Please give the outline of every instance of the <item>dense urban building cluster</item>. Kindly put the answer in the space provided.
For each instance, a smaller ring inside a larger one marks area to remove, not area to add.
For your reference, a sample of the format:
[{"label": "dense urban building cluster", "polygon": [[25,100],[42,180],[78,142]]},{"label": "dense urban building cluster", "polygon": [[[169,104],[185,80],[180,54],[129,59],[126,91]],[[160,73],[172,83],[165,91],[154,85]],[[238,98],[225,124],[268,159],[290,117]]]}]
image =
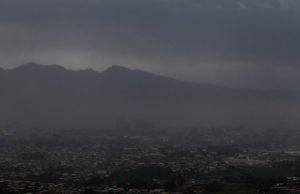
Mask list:
[{"label": "dense urban building cluster", "polygon": [[[290,150],[281,143],[266,146],[273,149],[263,149],[252,146],[249,142],[243,145],[228,137],[224,138],[221,134],[219,138],[212,138],[213,142],[209,140],[208,132],[192,129],[184,132],[175,131],[158,134],[144,135],[133,133],[123,133],[115,132],[115,134],[99,133],[88,131],[82,133],[68,131],[59,135],[55,132],[21,136],[2,131],[1,135],[0,158],[0,193],[41,193],[45,194],[58,193],[70,193],[79,194],[83,193],[116,194],[177,194],[194,193],[198,194],[209,193],[300,193],[299,177],[300,173],[300,152]],[[287,150],[281,150],[284,146]]]}]

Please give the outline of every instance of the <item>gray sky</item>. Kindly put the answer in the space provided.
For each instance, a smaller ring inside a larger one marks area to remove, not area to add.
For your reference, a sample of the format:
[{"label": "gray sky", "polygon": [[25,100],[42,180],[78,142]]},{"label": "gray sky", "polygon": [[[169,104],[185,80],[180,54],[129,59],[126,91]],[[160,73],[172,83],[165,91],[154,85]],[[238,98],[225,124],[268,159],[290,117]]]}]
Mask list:
[{"label": "gray sky", "polygon": [[60,64],[72,69],[85,68],[93,68],[100,71],[111,65],[116,64],[132,68],[136,68],[185,80],[237,87],[256,88],[299,89],[300,75],[300,0],[295,0],[0,0],[0,67],[13,67],[31,61],[46,64]]}]

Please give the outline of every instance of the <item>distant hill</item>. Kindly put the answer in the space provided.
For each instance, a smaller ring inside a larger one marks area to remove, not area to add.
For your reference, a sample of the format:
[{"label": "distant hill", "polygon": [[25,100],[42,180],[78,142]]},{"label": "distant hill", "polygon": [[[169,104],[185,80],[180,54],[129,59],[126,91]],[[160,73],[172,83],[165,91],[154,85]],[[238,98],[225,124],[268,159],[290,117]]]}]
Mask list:
[{"label": "distant hill", "polygon": [[295,92],[248,90],[226,88],[203,84],[190,83],[137,70],[133,70],[118,66],[113,66],[100,73],[90,69],[77,71],[69,70],[57,65],[46,66],[33,63],[29,63],[13,69],[0,69],[0,127],[98,127],[112,124],[117,117],[125,117],[131,120],[142,119],[153,122],[158,125],[173,126],[211,125],[215,126],[226,125],[246,125],[276,127],[300,126],[300,95]]}]

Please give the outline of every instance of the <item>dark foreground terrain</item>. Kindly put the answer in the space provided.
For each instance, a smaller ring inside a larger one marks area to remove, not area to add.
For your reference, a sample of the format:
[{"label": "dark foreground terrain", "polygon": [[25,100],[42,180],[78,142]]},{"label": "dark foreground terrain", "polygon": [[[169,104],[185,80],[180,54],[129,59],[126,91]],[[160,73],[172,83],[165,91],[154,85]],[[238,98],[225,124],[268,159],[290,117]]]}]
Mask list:
[{"label": "dark foreground terrain", "polygon": [[[152,130],[131,131],[109,130],[67,130],[63,131],[35,130],[19,132],[1,130],[0,163],[0,193],[113,193],[130,193],[135,194],[151,193],[155,194],[170,193],[216,193],[247,193],[252,194],[261,193],[300,193],[300,151],[300,146],[296,144],[300,135],[292,130],[283,132],[279,130],[231,128],[201,129],[192,128],[182,131],[174,129],[166,129],[159,132]],[[289,134],[293,134],[293,138]]]}]

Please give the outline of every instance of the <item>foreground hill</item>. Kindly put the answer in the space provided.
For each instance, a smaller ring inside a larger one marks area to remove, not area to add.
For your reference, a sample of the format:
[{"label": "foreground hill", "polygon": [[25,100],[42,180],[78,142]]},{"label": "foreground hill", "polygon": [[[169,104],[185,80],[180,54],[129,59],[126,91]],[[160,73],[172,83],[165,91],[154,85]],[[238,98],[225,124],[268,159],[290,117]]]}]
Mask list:
[{"label": "foreground hill", "polygon": [[0,126],[5,127],[95,127],[111,124],[117,117],[125,117],[132,120],[143,119],[155,122],[156,124],[169,125],[248,125],[275,127],[279,126],[283,127],[298,126],[300,122],[300,94],[293,92],[248,90],[234,89],[201,84],[189,83],[137,70],[132,70],[119,66],[113,66],[100,73],[90,69],[86,70],[72,71],[56,65],[45,66],[31,63],[12,69],[0,70]]}]

